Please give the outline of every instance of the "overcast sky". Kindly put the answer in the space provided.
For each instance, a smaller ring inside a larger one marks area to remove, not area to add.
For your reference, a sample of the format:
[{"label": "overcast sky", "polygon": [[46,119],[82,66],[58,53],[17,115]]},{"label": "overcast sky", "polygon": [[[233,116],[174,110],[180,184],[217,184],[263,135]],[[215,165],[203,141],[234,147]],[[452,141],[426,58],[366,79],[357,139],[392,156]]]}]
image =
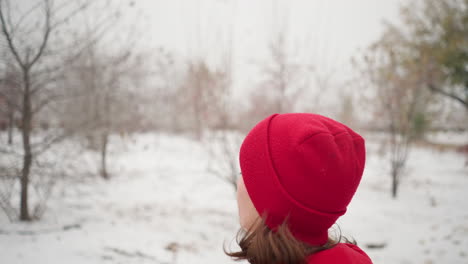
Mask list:
[{"label": "overcast sky", "polygon": [[161,46],[183,57],[192,57],[202,56],[215,66],[232,42],[232,50],[234,55],[236,86],[240,89],[246,85],[252,85],[257,79],[258,64],[266,60],[268,42],[272,37],[275,29],[281,26],[287,28],[290,53],[324,72],[333,71],[335,81],[340,83],[352,77],[352,71],[349,61],[359,48],[367,47],[382,33],[382,20],[397,21],[399,3],[404,0],[294,0],[289,1],[269,0],[136,0],[136,6],[140,11],[145,25],[144,42],[151,47]]}]

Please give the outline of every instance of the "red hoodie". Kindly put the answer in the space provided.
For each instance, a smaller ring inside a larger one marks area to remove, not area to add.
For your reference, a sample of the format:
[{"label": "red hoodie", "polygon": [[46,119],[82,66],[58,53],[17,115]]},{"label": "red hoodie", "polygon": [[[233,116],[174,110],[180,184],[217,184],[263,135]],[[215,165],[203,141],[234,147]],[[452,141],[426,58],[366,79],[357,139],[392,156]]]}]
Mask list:
[{"label": "red hoodie", "polygon": [[339,243],[333,248],[321,251],[312,255],[308,259],[308,264],[372,264],[371,260],[366,253],[357,246],[352,244],[346,243]]}]

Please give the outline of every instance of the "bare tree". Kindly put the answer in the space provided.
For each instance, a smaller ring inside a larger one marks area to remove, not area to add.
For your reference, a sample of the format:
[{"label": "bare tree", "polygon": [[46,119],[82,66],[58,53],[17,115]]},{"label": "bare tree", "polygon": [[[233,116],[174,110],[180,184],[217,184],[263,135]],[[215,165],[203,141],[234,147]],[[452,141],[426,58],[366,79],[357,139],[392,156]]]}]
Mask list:
[{"label": "bare tree", "polygon": [[[319,100],[321,93],[317,93],[313,100],[307,102],[305,106],[301,106],[299,99],[308,93],[311,93],[314,89],[318,90],[327,84],[328,79],[319,74],[310,62],[303,56],[298,56],[300,51],[293,46],[295,40],[289,31],[287,24],[287,14],[281,13],[276,15],[273,22],[277,21],[279,25],[273,25],[270,39],[268,41],[268,59],[260,64],[262,80],[255,89],[250,98],[251,108],[249,115],[254,123],[273,113],[293,112],[300,108],[310,109],[315,107]],[[279,9],[276,2],[275,9]]]},{"label": "bare tree", "polygon": [[[363,59],[362,65],[363,75],[372,89],[372,94],[369,101],[372,105],[375,112],[374,124],[383,126],[389,137],[388,147],[389,151],[391,182],[391,193],[393,197],[397,197],[398,189],[401,179],[410,151],[412,143],[420,137],[427,126],[424,118],[431,113],[428,106],[432,100],[430,93],[426,90],[424,81],[425,73],[416,61],[409,60],[405,57],[407,51],[402,45],[398,45],[405,36],[397,30],[392,29],[385,32],[381,39],[369,48]],[[402,63],[405,67],[401,67]]]},{"label": "bare tree", "polygon": [[188,63],[187,70],[179,91],[183,94],[180,103],[181,108],[187,115],[188,130],[190,129],[194,132],[196,140],[201,140],[203,136],[204,130],[217,127],[220,123],[219,110],[222,103],[218,100],[223,92],[222,82],[224,81],[223,72],[217,70],[213,70],[202,58]]},{"label": "bare tree", "polygon": [[114,133],[123,133],[128,132],[129,128],[133,128],[139,124],[131,123],[135,114],[132,110],[132,106],[135,106],[131,91],[123,88],[133,85],[133,73],[139,69],[130,49],[126,47],[116,54],[106,55],[104,51],[98,52],[98,50],[93,44],[75,61],[69,66],[68,71],[70,71],[68,83],[72,93],[70,98],[74,98],[75,102],[73,106],[66,106],[67,116],[75,116],[79,120],[63,120],[69,127],[75,127],[80,123],[87,124],[80,128],[80,134],[85,135],[88,142],[88,146],[99,151],[101,159],[100,163],[101,165],[100,174],[105,180],[110,178],[107,165],[110,136]]},{"label": "bare tree", "polygon": [[231,107],[233,104],[232,96],[234,81],[233,77],[234,73],[234,52],[233,41],[234,35],[233,24],[229,24],[228,28],[229,36],[226,46],[222,55],[222,62],[219,72],[217,86],[213,88],[218,90],[212,98],[211,102],[216,102],[214,112],[217,120],[215,129],[211,132],[211,136],[206,139],[206,143],[210,157],[209,171],[232,186],[234,190],[237,190],[237,181],[240,170],[238,160],[239,151],[243,136],[239,132],[239,125],[234,123],[234,112]]},{"label": "bare tree", "polygon": [[[35,130],[40,125],[44,128],[49,127],[53,119],[50,115],[46,119],[43,114],[48,111],[53,112],[55,103],[65,99],[64,87],[60,86],[60,81],[63,77],[63,65],[79,56],[86,47],[102,38],[103,34],[109,26],[108,21],[111,16],[104,12],[103,19],[93,27],[93,36],[87,41],[68,41],[70,35],[76,34],[80,29],[72,28],[69,22],[73,19],[77,19],[77,15],[87,11],[97,1],[68,1],[38,0],[24,7],[10,0],[0,0],[0,17],[1,39],[20,74],[17,90],[21,97],[19,104],[20,126],[22,138],[22,162],[20,176],[20,193],[19,220],[28,221],[38,217],[44,210],[33,210],[32,216],[30,211],[29,196],[32,166],[38,164],[37,157],[48,149],[54,144],[63,140],[72,134],[74,130],[55,130],[51,134],[37,138],[33,137]],[[38,166],[34,173],[42,173]],[[41,200],[35,209],[41,207]]]},{"label": "bare tree", "polygon": [[33,91],[31,87],[31,79],[32,71],[43,55],[48,43],[50,34],[52,30],[52,14],[50,1],[45,1],[43,6],[44,12],[43,35],[41,40],[36,48],[27,47],[25,54],[21,54],[17,44],[14,40],[13,28],[7,24],[7,18],[5,10],[9,4],[3,0],[0,3],[0,19],[3,35],[14,58],[22,73],[22,81],[21,86],[23,94],[21,111],[22,115],[22,119],[21,124],[24,155],[23,158],[23,166],[21,178],[20,220],[30,220],[28,200],[29,175],[33,157],[30,139],[31,139],[32,118],[33,114],[32,107],[31,98]]},{"label": "bare tree", "polygon": [[8,131],[7,136],[7,141],[9,145],[13,144],[13,130],[16,124],[16,118],[17,114],[20,109],[20,91],[19,87],[20,83],[20,77],[17,70],[11,64],[7,63],[5,68],[4,75],[0,79],[0,96],[4,101],[4,107],[0,107],[0,114],[6,116],[7,122],[6,126]]},{"label": "bare tree", "polygon": [[171,132],[181,132],[183,129],[184,117],[179,115],[171,114],[179,110],[178,105],[179,107],[180,96],[178,89],[182,87],[180,83],[183,78],[177,67],[174,55],[168,51],[160,47],[155,54],[155,70],[152,76],[155,80],[151,80],[151,90],[146,92],[144,97],[140,99],[143,105],[150,109],[145,109],[145,113],[150,113],[150,115],[146,115],[144,127],[146,128],[150,127]]},{"label": "bare tree", "polygon": [[297,102],[298,97],[305,87],[300,82],[305,80],[301,77],[305,77],[302,71],[307,69],[298,62],[294,62],[287,46],[287,32],[285,28],[278,31],[273,37],[270,43],[268,49],[270,57],[270,61],[265,63],[263,68],[264,78],[258,90],[257,97],[263,97],[265,101],[264,105],[273,109],[267,109],[267,112],[277,112],[282,113],[294,110],[295,103]]},{"label": "bare tree", "polygon": [[235,191],[237,188],[237,180],[240,174],[239,162],[238,161],[239,150],[242,142],[243,136],[242,134],[235,130],[229,129],[219,130],[211,131],[210,135],[206,140],[205,144],[207,147],[208,153],[210,157],[210,162],[208,165],[208,172],[209,172],[230,185]]},{"label": "bare tree", "polygon": [[[184,113],[186,129],[193,131],[197,140],[203,140],[203,144],[209,156],[209,162],[206,170],[211,174],[223,180],[235,189],[239,173],[238,164],[238,143],[239,133],[235,132],[236,126],[234,122],[234,113],[239,111],[233,108],[234,64],[234,58],[235,22],[237,14],[236,1],[225,3],[226,12],[220,23],[212,24],[207,24],[209,28],[205,33],[214,35],[202,35],[200,30],[203,25],[204,16],[197,14],[194,21],[189,26],[195,25],[192,45],[189,49],[190,59],[178,93],[180,98],[178,110]],[[217,42],[206,45],[207,40],[213,40]],[[213,47],[219,47],[218,52],[214,52]]]}]

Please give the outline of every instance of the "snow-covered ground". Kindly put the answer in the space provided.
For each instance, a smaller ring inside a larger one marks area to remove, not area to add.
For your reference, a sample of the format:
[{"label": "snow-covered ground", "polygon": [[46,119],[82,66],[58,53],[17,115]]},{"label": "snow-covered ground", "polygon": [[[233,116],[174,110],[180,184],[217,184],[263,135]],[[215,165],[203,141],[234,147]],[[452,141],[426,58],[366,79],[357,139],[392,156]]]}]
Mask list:
[{"label": "snow-covered ground", "polygon": [[[0,213],[0,264],[109,263],[202,263],[206,264],[233,263],[222,251],[223,243],[235,247],[233,240],[238,228],[234,189],[223,180],[207,171],[214,159],[209,154],[206,145],[184,137],[161,134],[143,134],[122,139],[116,136],[113,140],[109,162],[113,179],[107,181],[91,176],[98,166],[97,155],[85,152],[73,159],[89,173],[77,174],[61,182],[49,203],[49,209],[40,221],[29,223],[11,223]],[[438,152],[430,149],[416,148],[412,150],[406,174],[402,181],[398,199],[391,199],[389,190],[390,184],[387,158],[381,155],[377,142],[368,140],[368,161],[362,183],[346,215],[337,221],[344,235],[355,238],[376,263],[395,264],[468,263],[468,168],[464,166],[465,158],[462,154],[453,152]],[[377,249],[366,248],[368,244],[380,245],[384,247]]]},{"label": "snow-covered ground", "polygon": [[[426,264],[435,263],[444,263],[463,264],[468,263],[468,169],[465,165],[466,158],[463,154],[450,151],[442,152],[425,148],[413,148],[410,154],[405,175],[402,179],[397,199],[390,199],[390,183],[388,158],[378,153],[382,151],[377,143],[368,141],[367,148],[368,159],[364,176],[360,187],[350,206],[346,215],[339,220],[340,225],[346,234],[350,234],[355,237],[361,247],[370,244],[385,244],[384,249],[365,249],[376,263],[399,263],[403,264],[422,263]],[[468,140],[468,136],[465,133],[465,144]]]}]

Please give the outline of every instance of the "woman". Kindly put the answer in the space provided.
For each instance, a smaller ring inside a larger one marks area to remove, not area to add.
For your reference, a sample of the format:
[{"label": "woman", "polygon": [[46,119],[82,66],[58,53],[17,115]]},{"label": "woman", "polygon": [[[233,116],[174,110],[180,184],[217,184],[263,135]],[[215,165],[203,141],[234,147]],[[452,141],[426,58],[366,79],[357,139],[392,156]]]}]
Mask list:
[{"label": "woman", "polygon": [[328,230],[346,210],[360,182],[365,162],[365,144],[363,138],[345,125],[323,116],[303,113],[294,114],[275,114],[263,120],[252,129],[243,142],[240,152],[240,163],[242,175],[238,182],[238,201],[241,229],[238,240],[241,251],[226,253],[237,260],[247,260],[253,264],[283,264],[358,263],[367,264],[372,263],[369,257],[356,245],[348,241],[342,242],[329,237]]}]

